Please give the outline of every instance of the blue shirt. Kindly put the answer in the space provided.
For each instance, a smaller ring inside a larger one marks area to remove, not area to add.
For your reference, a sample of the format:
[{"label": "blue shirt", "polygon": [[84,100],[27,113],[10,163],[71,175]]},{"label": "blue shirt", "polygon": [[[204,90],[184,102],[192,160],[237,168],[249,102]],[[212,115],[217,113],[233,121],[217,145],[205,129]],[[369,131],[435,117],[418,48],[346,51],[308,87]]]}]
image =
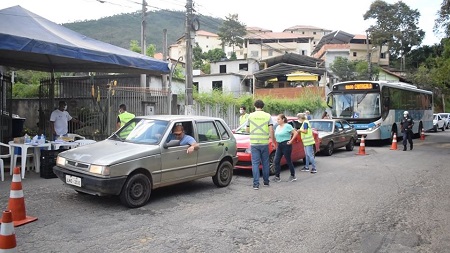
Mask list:
[{"label": "blue shirt", "polygon": [[278,143],[286,141],[289,141],[291,138],[293,128],[292,125],[285,123],[283,127],[277,126],[275,130],[275,138]]},{"label": "blue shirt", "polygon": [[[192,136],[186,134],[185,133],[183,137],[180,141],[180,146],[185,145],[191,145],[197,142],[195,140]],[[166,142],[168,142],[176,139],[174,135],[171,133],[168,138]]]}]

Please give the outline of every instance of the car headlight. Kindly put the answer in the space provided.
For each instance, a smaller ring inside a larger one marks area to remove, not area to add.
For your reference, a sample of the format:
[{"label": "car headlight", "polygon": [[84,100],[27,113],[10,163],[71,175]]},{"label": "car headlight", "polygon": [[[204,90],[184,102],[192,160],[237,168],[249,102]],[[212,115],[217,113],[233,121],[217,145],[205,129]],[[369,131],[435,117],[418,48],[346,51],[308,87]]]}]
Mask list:
[{"label": "car headlight", "polygon": [[110,168],[106,166],[94,165],[90,165],[89,172],[96,174],[107,176],[110,175]]},{"label": "car headlight", "polygon": [[59,166],[65,166],[66,164],[66,159],[60,156],[57,156],[56,164]]}]

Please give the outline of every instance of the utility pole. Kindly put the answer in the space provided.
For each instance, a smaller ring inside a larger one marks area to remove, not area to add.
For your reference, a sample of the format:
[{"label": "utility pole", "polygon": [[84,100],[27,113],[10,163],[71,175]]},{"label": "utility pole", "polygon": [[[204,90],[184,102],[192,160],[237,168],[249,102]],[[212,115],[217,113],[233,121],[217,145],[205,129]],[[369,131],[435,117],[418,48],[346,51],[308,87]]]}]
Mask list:
[{"label": "utility pole", "polygon": [[369,34],[367,30],[366,32],[366,36],[367,50],[367,54],[368,70],[368,80],[372,80],[372,69],[371,54],[372,52],[369,45]]},{"label": "utility pole", "polygon": [[186,99],[185,103],[186,107],[185,114],[190,116],[192,113],[193,97],[193,77],[192,54],[192,39],[191,35],[192,27],[192,13],[193,11],[192,0],[187,0],[186,9],[186,31],[185,35],[186,41],[186,79]]},{"label": "utility pole", "polygon": [[[146,15],[147,5],[146,0],[143,0],[142,3],[142,13],[141,32],[141,52],[144,56],[146,53],[146,37],[145,33],[146,27]],[[141,73],[140,82],[142,88],[146,88],[146,75]]]}]

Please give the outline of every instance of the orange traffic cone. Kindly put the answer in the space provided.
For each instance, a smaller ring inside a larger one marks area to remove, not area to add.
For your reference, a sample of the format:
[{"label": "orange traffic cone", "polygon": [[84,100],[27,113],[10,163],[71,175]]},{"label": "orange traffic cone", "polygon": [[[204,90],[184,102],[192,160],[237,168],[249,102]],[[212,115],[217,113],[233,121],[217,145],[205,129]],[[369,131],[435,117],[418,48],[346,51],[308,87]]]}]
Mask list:
[{"label": "orange traffic cone", "polygon": [[420,138],[420,140],[425,140],[425,133],[423,128],[422,127]]},{"label": "orange traffic cone", "polygon": [[7,210],[9,211],[3,211],[2,220],[1,219],[0,238],[0,252],[18,252],[15,250],[16,246],[16,240],[13,223],[12,219],[12,215],[11,211]]},{"label": "orange traffic cone", "polygon": [[392,143],[390,150],[397,150],[397,138],[396,133],[394,133]]},{"label": "orange traffic cone", "polygon": [[365,150],[365,142],[364,135],[361,136],[360,146],[359,144],[360,149],[359,147],[359,153],[358,151],[357,155],[366,155]]},{"label": "orange traffic cone", "polygon": [[11,210],[13,222],[15,227],[23,225],[27,223],[32,222],[38,219],[35,217],[26,216],[25,204],[23,191],[22,189],[20,169],[19,167],[15,167],[13,171],[13,176],[11,186],[10,196],[8,204],[8,209]]}]

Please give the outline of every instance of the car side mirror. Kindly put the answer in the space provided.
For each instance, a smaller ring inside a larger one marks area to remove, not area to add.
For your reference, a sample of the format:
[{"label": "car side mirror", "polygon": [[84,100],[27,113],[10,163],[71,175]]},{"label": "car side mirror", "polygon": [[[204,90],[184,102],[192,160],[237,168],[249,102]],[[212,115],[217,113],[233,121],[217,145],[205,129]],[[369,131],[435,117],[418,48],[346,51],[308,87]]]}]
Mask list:
[{"label": "car side mirror", "polygon": [[171,141],[164,143],[163,147],[166,149],[170,147],[179,146],[180,144],[180,140],[171,140]]}]

